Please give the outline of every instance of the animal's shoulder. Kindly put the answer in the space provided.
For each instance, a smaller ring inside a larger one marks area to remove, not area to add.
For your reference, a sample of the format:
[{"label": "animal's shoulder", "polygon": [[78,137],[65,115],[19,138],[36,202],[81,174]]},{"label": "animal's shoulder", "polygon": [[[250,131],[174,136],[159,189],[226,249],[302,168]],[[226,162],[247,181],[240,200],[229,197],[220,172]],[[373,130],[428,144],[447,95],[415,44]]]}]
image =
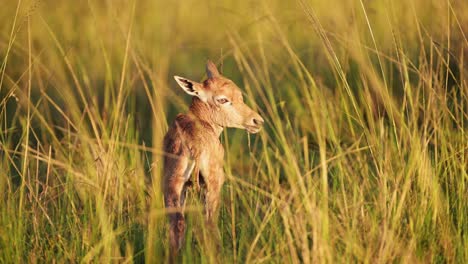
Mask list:
[{"label": "animal's shoulder", "polygon": [[194,145],[198,145],[198,141],[203,140],[200,136],[202,134],[197,127],[197,120],[191,116],[186,114],[178,114],[166,134],[164,138],[164,148],[166,152],[177,154],[181,154],[184,148],[193,149]]},{"label": "animal's shoulder", "polygon": [[188,114],[178,114],[175,119],[164,138],[164,147],[167,152],[176,153],[180,153],[185,146],[194,154],[200,152],[202,149],[211,145],[215,142],[219,142],[219,140],[213,132],[212,134],[212,127],[193,116]]},{"label": "animal's shoulder", "polygon": [[190,115],[184,114],[178,114],[174,122],[173,126],[174,126],[178,129],[186,133],[190,133],[195,131],[196,127],[196,120],[192,117]]},{"label": "animal's shoulder", "polygon": [[195,116],[188,114],[178,114],[173,124],[173,128],[177,129],[184,134],[191,137],[198,137],[196,138],[205,137],[216,137],[215,131],[212,126],[208,123],[195,117]]}]

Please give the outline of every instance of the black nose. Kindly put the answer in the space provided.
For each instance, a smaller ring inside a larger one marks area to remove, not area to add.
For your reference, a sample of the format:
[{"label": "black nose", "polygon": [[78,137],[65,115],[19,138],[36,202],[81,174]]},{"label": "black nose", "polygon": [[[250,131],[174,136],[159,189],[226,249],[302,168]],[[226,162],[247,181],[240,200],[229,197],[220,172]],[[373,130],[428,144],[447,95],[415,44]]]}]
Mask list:
[{"label": "black nose", "polygon": [[260,126],[265,122],[263,120],[259,119],[253,118],[253,123],[256,125]]}]

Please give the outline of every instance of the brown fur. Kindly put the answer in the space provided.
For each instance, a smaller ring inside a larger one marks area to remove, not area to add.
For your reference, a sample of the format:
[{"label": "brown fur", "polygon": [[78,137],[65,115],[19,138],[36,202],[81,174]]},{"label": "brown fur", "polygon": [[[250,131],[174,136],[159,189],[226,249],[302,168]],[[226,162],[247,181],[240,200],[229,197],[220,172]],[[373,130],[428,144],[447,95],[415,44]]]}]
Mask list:
[{"label": "brown fur", "polygon": [[175,256],[182,246],[185,234],[185,219],[184,215],[185,191],[193,171],[195,171],[195,185],[198,186],[199,170],[206,185],[205,204],[205,213],[207,222],[211,226],[215,226],[219,205],[221,188],[225,178],[223,168],[224,150],[219,138],[224,127],[235,127],[247,129],[250,133],[256,133],[260,130],[263,120],[257,113],[244,104],[241,91],[232,81],[220,75],[212,61],[207,63],[207,75],[210,77],[201,84],[181,77],[175,77],[180,86],[189,94],[194,96],[188,114],[179,114],[165,136],[163,145],[166,155],[164,159],[164,194],[166,206],[169,210],[171,255]]}]

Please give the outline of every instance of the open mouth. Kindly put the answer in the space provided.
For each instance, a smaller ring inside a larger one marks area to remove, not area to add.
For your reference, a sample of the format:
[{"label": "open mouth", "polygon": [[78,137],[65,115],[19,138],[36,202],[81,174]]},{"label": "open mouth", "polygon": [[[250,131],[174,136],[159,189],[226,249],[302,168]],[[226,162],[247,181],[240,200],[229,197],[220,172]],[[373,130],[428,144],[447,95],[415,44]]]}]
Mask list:
[{"label": "open mouth", "polygon": [[259,132],[261,130],[261,126],[245,126],[245,130],[246,129],[248,133],[254,134]]}]

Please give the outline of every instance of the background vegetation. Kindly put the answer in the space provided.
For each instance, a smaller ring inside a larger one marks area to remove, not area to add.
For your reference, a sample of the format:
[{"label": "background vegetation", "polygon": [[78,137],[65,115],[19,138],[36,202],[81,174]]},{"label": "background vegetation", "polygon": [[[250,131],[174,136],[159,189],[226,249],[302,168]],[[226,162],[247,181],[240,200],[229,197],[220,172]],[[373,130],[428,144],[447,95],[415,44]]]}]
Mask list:
[{"label": "background vegetation", "polygon": [[220,260],[199,233],[201,208],[197,193],[191,192],[188,202],[188,229],[186,243],[180,258],[183,262],[272,263],[386,263],[390,262],[413,263],[466,263],[468,259],[468,225],[467,122],[468,116],[467,61],[468,1],[454,0],[392,0],[204,1],[123,1],[17,1],[2,1],[0,12],[0,263],[46,262],[165,262],[168,256],[167,225],[160,187],[163,136],[176,113],[186,111],[190,100],[171,78],[175,74],[198,80],[204,79],[204,64],[209,57],[243,89],[248,104],[258,110],[266,120],[266,127],[260,134],[249,136],[245,131],[229,129],[221,136],[226,149],[226,172],[228,180],[224,187],[219,226],[223,242]]}]

